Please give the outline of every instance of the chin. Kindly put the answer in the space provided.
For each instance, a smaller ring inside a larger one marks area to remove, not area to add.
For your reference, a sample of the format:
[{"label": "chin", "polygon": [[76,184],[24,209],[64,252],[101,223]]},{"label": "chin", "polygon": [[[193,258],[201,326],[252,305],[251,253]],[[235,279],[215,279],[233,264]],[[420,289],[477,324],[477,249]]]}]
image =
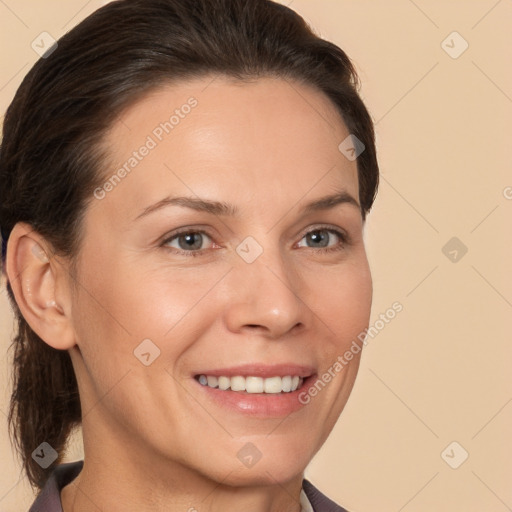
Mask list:
[{"label": "chin", "polygon": [[299,476],[302,477],[304,471],[314,454],[314,450],[307,446],[307,439],[297,440],[287,439],[280,435],[273,438],[264,436],[258,437],[253,437],[245,443],[237,442],[235,454],[236,462],[233,466],[233,460],[226,468],[224,475],[231,473],[224,483],[234,486],[262,486],[279,484],[283,485]]},{"label": "chin", "polygon": [[308,461],[303,464],[299,464],[295,461],[277,461],[274,459],[264,462],[262,459],[252,467],[238,467],[226,478],[221,483],[235,487],[268,486],[285,485],[292,480],[302,476]]}]

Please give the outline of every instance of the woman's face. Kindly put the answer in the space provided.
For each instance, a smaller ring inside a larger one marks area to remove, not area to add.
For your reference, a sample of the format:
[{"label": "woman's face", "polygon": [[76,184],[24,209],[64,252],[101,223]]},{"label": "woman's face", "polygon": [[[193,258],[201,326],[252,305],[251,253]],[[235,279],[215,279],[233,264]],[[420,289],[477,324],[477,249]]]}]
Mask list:
[{"label": "woman's face", "polygon": [[[71,309],[77,346],[70,350],[81,392],[85,449],[88,459],[126,465],[158,476],[188,473],[231,484],[283,482],[301,473],[331,431],[348,398],[356,376],[360,353],[354,350],[351,362],[343,357],[369,322],[372,293],[371,278],[364,245],[356,163],[337,147],[350,135],[329,100],[314,89],[280,79],[263,78],[248,84],[213,77],[161,88],[126,111],[116,122],[105,141],[112,159],[105,165],[105,181],[92,198],[84,220],[84,237],[78,265],[78,285]],[[339,198],[312,206],[327,195]]]}]

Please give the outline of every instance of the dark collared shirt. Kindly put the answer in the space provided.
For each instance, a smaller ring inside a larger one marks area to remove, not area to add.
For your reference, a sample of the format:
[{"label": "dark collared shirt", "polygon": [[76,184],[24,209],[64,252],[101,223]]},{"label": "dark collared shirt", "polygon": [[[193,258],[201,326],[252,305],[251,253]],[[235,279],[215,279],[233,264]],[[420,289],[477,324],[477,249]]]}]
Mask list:
[{"label": "dark collared shirt", "polygon": [[[80,472],[83,466],[83,461],[79,461],[57,465],[50,475],[44,487],[39,494],[28,512],[63,512],[60,496],[61,490],[75,478]],[[304,478],[302,487],[312,507],[314,512],[348,512],[342,508],[325,496],[308,481]]]}]

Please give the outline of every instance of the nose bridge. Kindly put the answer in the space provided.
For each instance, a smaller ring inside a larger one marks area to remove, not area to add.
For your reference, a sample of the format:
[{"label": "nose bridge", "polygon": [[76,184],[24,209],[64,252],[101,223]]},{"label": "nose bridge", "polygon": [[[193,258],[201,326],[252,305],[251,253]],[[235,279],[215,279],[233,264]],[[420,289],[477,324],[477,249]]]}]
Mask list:
[{"label": "nose bridge", "polygon": [[292,266],[292,262],[273,239],[271,234],[258,237],[265,242],[261,243],[254,237],[249,236],[240,243],[236,249],[237,254],[234,260],[234,269],[230,278],[232,288],[230,295],[234,300],[228,306],[227,317],[230,329],[238,330],[246,326],[257,326],[269,331],[272,336],[277,336],[281,335],[298,324],[306,322],[305,313],[305,306],[299,295],[302,285],[300,275]]}]

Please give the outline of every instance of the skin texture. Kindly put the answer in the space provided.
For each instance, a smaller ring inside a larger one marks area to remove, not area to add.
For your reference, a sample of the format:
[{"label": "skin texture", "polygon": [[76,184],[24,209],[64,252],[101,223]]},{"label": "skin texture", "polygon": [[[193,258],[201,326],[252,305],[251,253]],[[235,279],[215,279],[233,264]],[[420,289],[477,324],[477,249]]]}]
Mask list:
[{"label": "skin texture", "polygon": [[[270,77],[244,84],[223,77],[209,77],[158,89],[128,109],[114,125],[105,141],[112,159],[104,166],[107,180],[145,143],[156,127],[194,96],[198,104],[159,142],[138,164],[101,199],[91,198],[84,221],[84,236],[77,267],[77,283],[74,287],[66,262],[53,256],[46,241],[25,224],[17,224],[9,240],[7,270],[21,310],[35,331],[50,345],[70,352],[78,381],[82,405],[85,464],[80,476],[62,491],[64,512],[103,510],[116,511],[300,511],[299,496],[304,469],[330,433],[349,396],[358,370],[360,352],[306,406],[284,418],[252,417],[209,401],[193,376],[205,369],[252,363],[292,363],[310,365],[321,376],[369,324],[373,286],[363,240],[364,225],[359,208],[349,203],[305,215],[301,208],[310,201],[343,190],[359,201],[356,162],[348,160],[337,148],[349,132],[327,97],[309,86]],[[219,216],[174,205],[134,220],[147,207],[172,194],[228,202],[240,208],[239,217]],[[178,239],[162,243],[181,227],[208,232],[198,243],[200,256],[178,254],[186,245]],[[133,354],[143,339],[150,339],[160,350],[159,357],[146,367]],[[264,249],[250,265],[236,251],[237,246],[249,235]],[[260,460],[248,469],[236,454],[249,441],[263,454]],[[331,231],[321,231],[327,242],[309,241],[306,234],[317,229],[346,230],[351,240],[345,244]],[[342,248],[328,253],[321,250],[324,245]]]}]

